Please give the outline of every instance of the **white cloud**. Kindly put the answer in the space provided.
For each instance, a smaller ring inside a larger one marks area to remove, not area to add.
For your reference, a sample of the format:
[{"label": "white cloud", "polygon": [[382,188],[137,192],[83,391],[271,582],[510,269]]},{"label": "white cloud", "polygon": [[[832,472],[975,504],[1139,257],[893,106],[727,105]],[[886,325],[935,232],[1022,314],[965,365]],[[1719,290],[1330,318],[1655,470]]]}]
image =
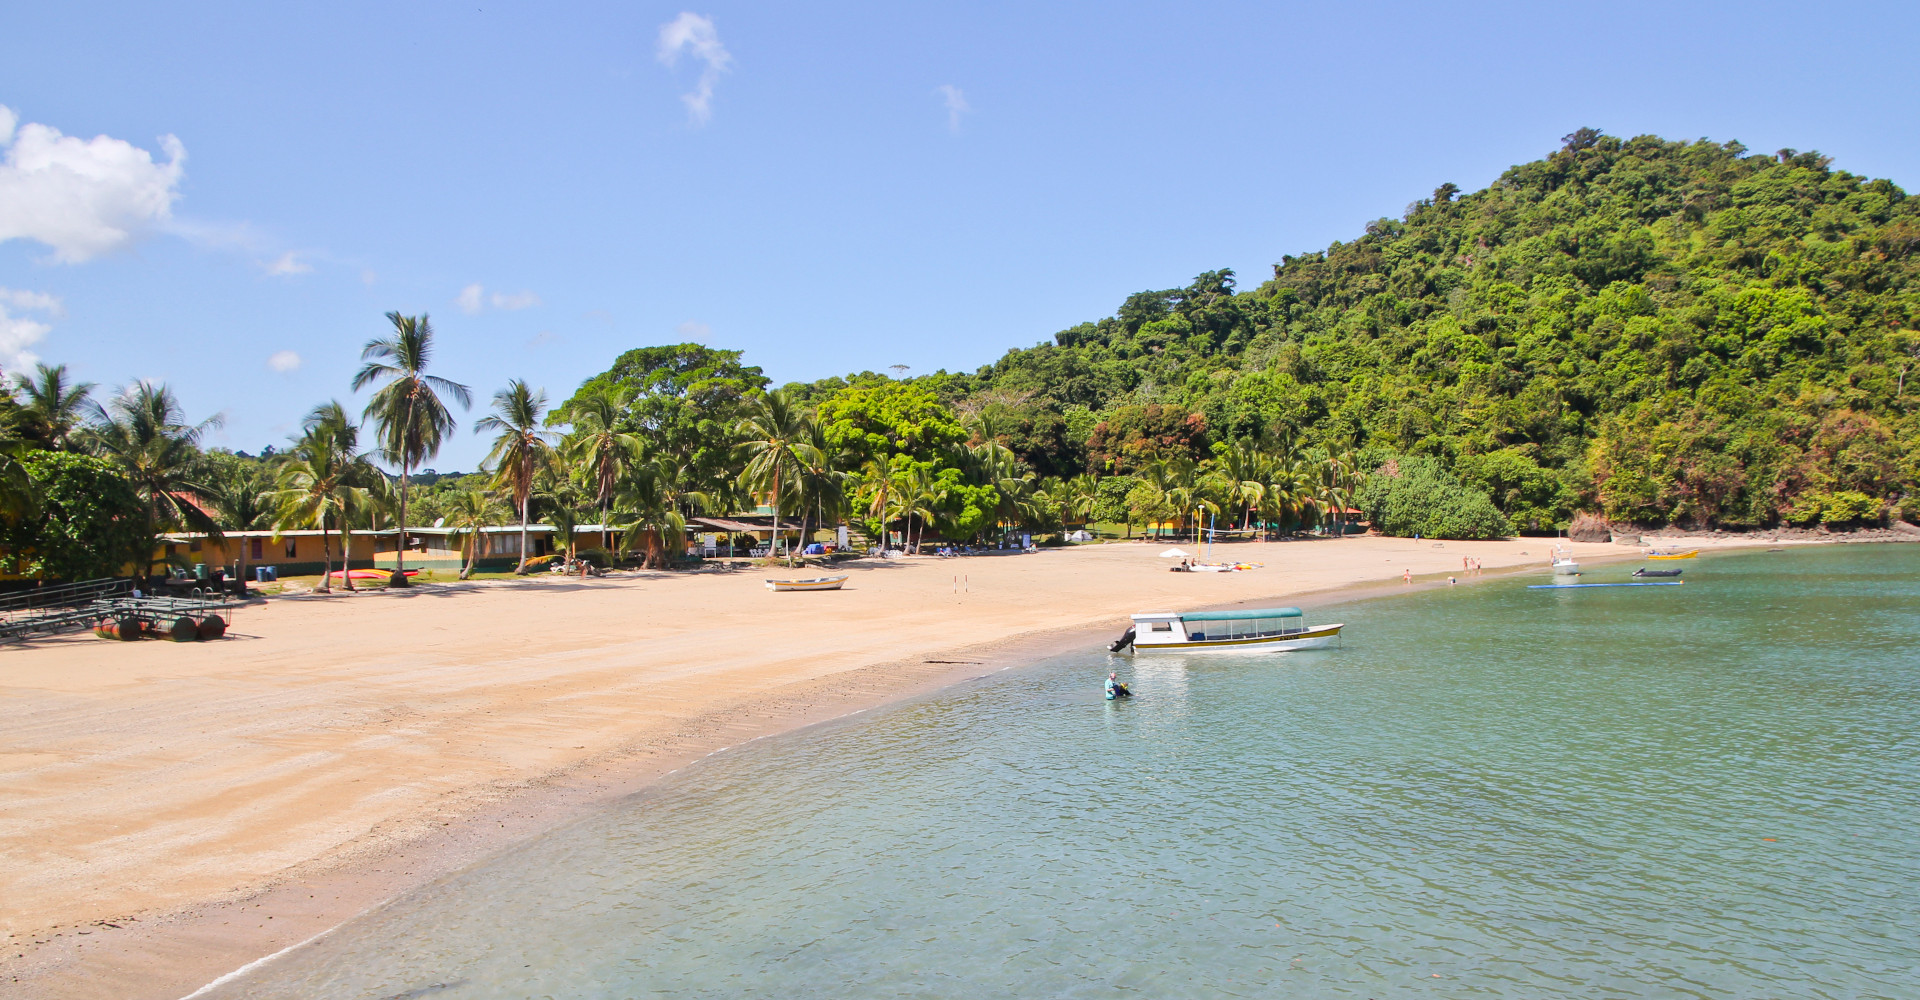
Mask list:
[{"label": "white cloud", "polygon": [[7,148],[0,165],[0,242],[18,238],[37,241],[53,249],[55,260],[74,264],[128,245],[170,221],[186,154],[180,141],[169,134],[158,141],[169,160],[157,164],[150,153],[125,141],[101,135],[89,141],[64,135],[53,127],[32,123],[20,126],[13,110],[0,106],[0,145]]},{"label": "white cloud", "polygon": [[297,252],[289,251],[266,265],[266,270],[269,275],[276,276],[287,276],[308,273],[313,270],[312,265],[300,260]]},{"label": "white cloud", "polygon": [[[48,323],[26,316],[14,314],[16,310],[42,313],[48,318],[58,318],[65,314],[60,300],[48,294],[0,288],[0,361],[7,368],[15,370],[29,368],[41,359],[28,348],[43,338],[52,329]],[[0,115],[0,131],[9,125],[4,115]]]},{"label": "white cloud", "polygon": [[689,320],[678,325],[675,330],[680,336],[694,340],[702,340],[711,336],[711,329],[709,324],[695,320]]},{"label": "white cloud", "polygon": [[538,295],[528,290],[510,294],[494,292],[489,296],[481,283],[473,283],[464,287],[455,301],[458,308],[467,315],[477,315],[489,306],[496,310],[515,311],[542,304]]},{"label": "white cloud", "polygon": [[947,113],[949,130],[955,133],[959,132],[961,116],[972,110],[961,89],[950,84],[943,84],[936,88],[935,92],[942,95]]},{"label": "white cloud", "polygon": [[266,362],[268,368],[276,372],[290,372],[299,368],[304,361],[297,352],[290,350],[281,350],[269,356]]},{"label": "white cloud", "polygon": [[694,91],[681,96],[694,125],[704,125],[710,118],[713,93],[719,75],[730,68],[732,59],[719,40],[712,19],[683,11],[676,19],[662,26],[659,33],[657,55],[660,61],[670,67],[676,66],[683,49],[705,64]]}]

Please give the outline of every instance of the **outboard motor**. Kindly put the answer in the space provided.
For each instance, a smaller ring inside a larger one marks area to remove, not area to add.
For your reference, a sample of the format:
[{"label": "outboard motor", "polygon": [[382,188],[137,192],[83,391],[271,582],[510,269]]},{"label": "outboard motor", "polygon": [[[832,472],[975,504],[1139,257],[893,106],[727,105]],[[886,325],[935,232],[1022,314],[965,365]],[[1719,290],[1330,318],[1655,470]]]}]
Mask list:
[{"label": "outboard motor", "polygon": [[1129,627],[1122,636],[1110,643],[1108,652],[1117,653],[1133,645],[1136,635],[1135,627]]}]

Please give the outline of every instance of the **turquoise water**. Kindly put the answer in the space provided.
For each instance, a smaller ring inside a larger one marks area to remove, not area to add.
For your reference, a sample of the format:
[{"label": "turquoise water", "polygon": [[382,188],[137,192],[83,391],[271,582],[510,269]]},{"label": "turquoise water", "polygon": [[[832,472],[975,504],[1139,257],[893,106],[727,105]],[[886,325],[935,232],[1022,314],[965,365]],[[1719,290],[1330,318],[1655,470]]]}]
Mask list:
[{"label": "turquoise water", "polygon": [[[1139,698],[1109,705],[1099,692],[1110,659],[1100,650],[1047,660],[915,703],[717,755],[614,809],[432,886],[218,991],[220,996],[328,998],[705,997],[1914,997],[1920,992],[1920,581],[1920,546],[1850,547],[1695,559],[1679,588],[1528,591],[1518,579],[1312,609],[1313,620],[1351,623],[1341,648],[1311,653],[1117,659]],[[1621,566],[1590,573],[1587,580],[1626,578]]]}]

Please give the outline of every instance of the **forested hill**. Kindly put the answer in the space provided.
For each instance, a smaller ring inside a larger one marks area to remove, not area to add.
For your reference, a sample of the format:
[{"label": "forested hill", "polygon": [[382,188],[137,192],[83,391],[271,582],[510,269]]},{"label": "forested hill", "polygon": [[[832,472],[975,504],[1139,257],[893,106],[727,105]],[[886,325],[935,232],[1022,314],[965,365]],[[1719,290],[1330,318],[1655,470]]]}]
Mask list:
[{"label": "forested hill", "polygon": [[1920,364],[1920,207],[1892,183],[1835,170],[1817,153],[1749,154],[1741,144],[1616,138],[1583,128],[1548,158],[1512,168],[1486,189],[1465,195],[1446,183],[1398,217],[1373,220],[1355,240],[1283,260],[1257,289],[1237,291],[1232,271],[1209,272],[1184,288],[1130,295],[1114,316],[1058,332],[1052,344],[1014,351],[975,374],[918,378],[961,407],[1001,412],[1013,449],[1041,474],[1123,470],[1145,456],[1246,437],[1288,435],[1310,448],[1355,449],[1370,463],[1397,453],[1433,455],[1488,490],[1516,521],[1562,521],[1577,505],[1619,520],[1740,525],[1847,518],[1839,508],[1896,502],[1916,491],[1914,368]]}]

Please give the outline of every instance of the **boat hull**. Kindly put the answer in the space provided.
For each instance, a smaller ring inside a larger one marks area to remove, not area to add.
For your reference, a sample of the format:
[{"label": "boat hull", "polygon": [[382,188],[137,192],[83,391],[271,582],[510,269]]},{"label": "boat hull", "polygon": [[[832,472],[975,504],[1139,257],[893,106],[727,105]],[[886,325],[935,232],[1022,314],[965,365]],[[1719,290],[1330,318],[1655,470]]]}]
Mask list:
[{"label": "boat hull", "polygon": [[805,580],[765,580],[768,589],[777,592],[816,591],[839,590],[848,578],[847,576],[834,577]]},{"label": "boat hull", "polygon": [[1678,560],[1695,558],[1698,554],[1698,550],[1690,550],[1690,551],[1675,553],[1650,553],[1645,557],[1649,560]]},{"label": "boat hull", "polygon": [[1192,640],[1159,643],[1134,641],[1133,648],[1138,653],[1178,652],[1182,653],[1205,652],[1269,652],[1306,650],[1326,647],[1337,637],[1344,623],[1315,627],[1302,631],[1270,636]]}]

